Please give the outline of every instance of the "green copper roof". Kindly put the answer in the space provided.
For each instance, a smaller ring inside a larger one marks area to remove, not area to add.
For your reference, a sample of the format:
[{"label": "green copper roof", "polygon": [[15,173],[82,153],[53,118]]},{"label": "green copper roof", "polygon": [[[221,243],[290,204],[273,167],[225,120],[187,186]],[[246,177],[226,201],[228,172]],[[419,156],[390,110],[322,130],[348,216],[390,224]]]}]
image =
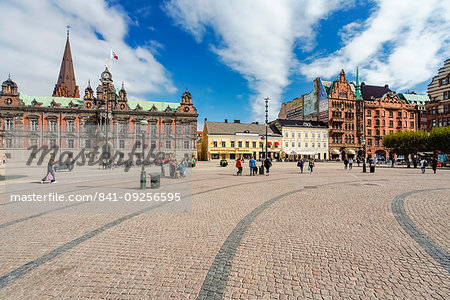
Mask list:
[{"label": "green copper roof", "polygon": [[355,94],[356,100],[361,100],[361,89],[359,79],[359,69],[357,66],[356,81]]},{"label": "green copper roof", "polygon": [[36,100],[37,102],[41,102],[43,107],[49,107],[52,102],[55,101],[55,103],[61,104],[62,107],[68,107],[70,102],[71,102],[77,105],[81,105],[83,103],[83,99],[79,98],[58,97],[44,96],[32,96],[21,93],[20,93],[19,97],[25,104],[26,105],[31,105],[33,100]]},{"label": "green copper roof", "polygon": [[399,93],[399,98],[405,100],[410,104],[420,105],[424,105],[426,102],[430,101],[428,95],[418,94],[412,93],[414,94],[408,93]]},{"label": "green copper roof", "polygon": [[[19,97],[26,105],[30,106],[34,100],[41,103],[43,107],[50,107],[52,102],[54,101],[59,104],[63,107],[69,107],[70,102],[79,106],[82,106],[84,100],[80,98],[57,97],[45,96],[32,96],[20,93]],[[175,112],[180,105],[180,103],[165,102],[147,101],[140,101],[130,100],[127,102],[131,110],[133,110],[139,105],[144,111],[148,111],[154,106],[160,111],[164,111],[169,105],[173,112],[174,110]]]},{"label": "green copper roof", "polygon": [[180,103],[161,102],[149,101],[140,101],[130,100],[129,99],[128,104],[131,110],[135,109],[138,104],[145,111],[150,110],[153,106],[154,105],[158,110],[159,111],[164,111],[169,105],[173,112],[174,111],[180,106]]}]

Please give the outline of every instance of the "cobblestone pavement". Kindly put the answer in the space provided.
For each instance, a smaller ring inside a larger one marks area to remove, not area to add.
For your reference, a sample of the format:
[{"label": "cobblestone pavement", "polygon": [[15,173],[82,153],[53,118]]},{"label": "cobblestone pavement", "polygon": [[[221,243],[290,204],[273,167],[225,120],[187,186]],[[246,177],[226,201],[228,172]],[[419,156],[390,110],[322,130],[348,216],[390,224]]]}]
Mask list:
[{"label": "cobblestone pavement", "polygon": [[[344,170],[340,163],[317,163],[314,174],[300,174],[294,163],[274,163],[270,176],[246,176],[248,167],[244,169],[244,176],[236,176],[234,167],[219,168],[216,163],[202,162],[194,169],[192,210],[184,213],[160,212],[153,202],[144,209],[129,213],[80,213],[80,207],[90,208],[91,203],[67,207],[64,203],[52,211],[17,213],[12,214],[7,211],[8,203],[3,200],[0,204],[0,299],[74,299],[386,299],[448,299],[450,295],[450,274],[448,269],[450,258],[450,202],[450,170],[439,170],[437,174],[421,174],[420,169],[392,168],[379,167],[374,174],[364,173],[357,166],[351,171]],[[122,185],[134,188],[136,175],[114,175],[121,170],[105,171],[105,178],[92,177],[72,178],[70,173],[58,174],[58,183],[50,187],[62,193],[99,184],[110,190]],[[26,176],[5,183],[20,185],[21,189],[45,189]],[[441,251],[438,259],[430,254],[424,241],[430,241]]]}]

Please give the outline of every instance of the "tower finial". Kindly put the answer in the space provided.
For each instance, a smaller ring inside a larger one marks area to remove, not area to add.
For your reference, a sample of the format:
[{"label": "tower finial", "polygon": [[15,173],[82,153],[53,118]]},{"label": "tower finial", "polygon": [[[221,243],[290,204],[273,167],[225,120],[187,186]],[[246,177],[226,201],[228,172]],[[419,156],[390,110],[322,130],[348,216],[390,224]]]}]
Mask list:
[{"label": "tower finial", "polygon": [[10,80],[10,72],[8,75],[8,79]]},{"label": "tower finial", "polygon": [[122,89],[124,89],[124,82],[122,80]]},{"label": "tower finial", "polygon": [[66,25],[67,31],[67,39],[69,39],[69,31],[71,27],[69,26],[71,25]]},{"label": "tower finial", "polygon": [[356,81],[355,94],[356,100],[361,100],[361,88],[359,80],[359,68],[357,65]]},{"label": "tower finial", "polygon": [[88,87],[90,87],[90,79],[88,79]]}]

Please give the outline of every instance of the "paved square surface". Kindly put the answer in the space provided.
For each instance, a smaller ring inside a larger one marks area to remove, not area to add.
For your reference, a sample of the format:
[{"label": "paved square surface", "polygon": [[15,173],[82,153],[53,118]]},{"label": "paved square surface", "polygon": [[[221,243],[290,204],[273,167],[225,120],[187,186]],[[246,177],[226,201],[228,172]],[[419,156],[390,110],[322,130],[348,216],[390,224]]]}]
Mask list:
[{"label": "paved square surface", "polygon": [[[362,173],[362,169],[344,170],[341,163],[317,163],[313,174],[300,174],[295,163],[274,163],[270,176],[249,176],[246,161],[243,176],[237,176],[234,166],[222,168],[215,162],[201,162],[192,171],[192,176],[184,179],[162,179],[162,185],[192,183],[192,203],[181,212],[161,209],[161,203],[150,202],[129,212],[88,212],[96,203],[61,203],[46,210],[11,213],[12,204],[4,196],[0,203],[0,299],[252,299],[450,299],[450,170],[439,170],[435,175],[429,168],[424,175],[417,169],[378,167],[375,173]],[[9,190],[42,192],[49,188],[62,194],[78,193],[99,187],[107,192],[122,189],[139,191],[139,168],[125,174],[121,169],[79,173],[59,172],[56,184],[39,184],[39,179],[27,174],[1,182],[5,196],[5,185]]]}]

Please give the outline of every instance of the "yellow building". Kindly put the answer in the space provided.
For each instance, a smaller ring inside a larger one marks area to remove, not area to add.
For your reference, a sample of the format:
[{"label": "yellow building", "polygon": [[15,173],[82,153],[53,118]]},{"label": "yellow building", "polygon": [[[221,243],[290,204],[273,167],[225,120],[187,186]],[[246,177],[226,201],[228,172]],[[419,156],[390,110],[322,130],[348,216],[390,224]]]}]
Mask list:
[{"label": "yellow building", "polygon": [[282,149],[281,158],[286,158],[294,160],[301,158],[314,158],[320,160],[324,160],[328,159],[327,155],[328,151],[328,127],[323,122],[313,121],[277,119],[269,124],[276,128],[276,132],[282,135]]},{"label": "yellow building", "polygon": [[[261,124],[253,123],[252,124],[240,123],[237,119],[234,123],[222,122],[211,122],[205,120],[202,137],[202,145],[201,150],[202,160],[227,159],[233,160],[239,158],[249,159],[252,157],[259,159],[265,157],[266,145],[266,126]],[[268,157],[275,159],[279,159],[281,148],[281,135],[273,132],[273,126],[268,126],[267,145]]]}]

